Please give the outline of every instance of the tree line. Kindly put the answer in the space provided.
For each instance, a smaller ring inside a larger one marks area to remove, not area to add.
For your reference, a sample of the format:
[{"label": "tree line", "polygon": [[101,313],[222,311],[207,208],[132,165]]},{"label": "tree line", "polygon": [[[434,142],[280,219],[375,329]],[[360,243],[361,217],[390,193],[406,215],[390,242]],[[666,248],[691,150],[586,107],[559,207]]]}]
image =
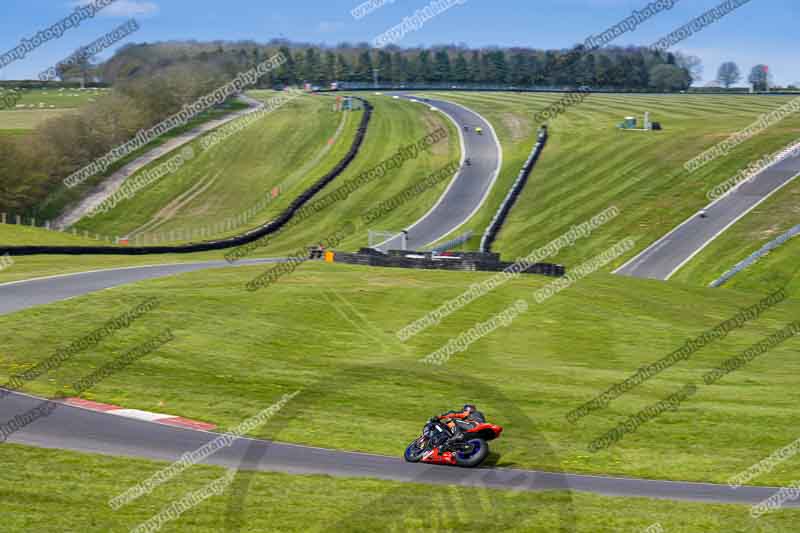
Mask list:
[{"label": "tree line", "polygon": [[525,48],[498,48],[469,49],[460,45],[405,49],[394,46],[379,50],[371,48],[365,43],[358,45],[342,44],[335,47],[326,47],[274,41],[266,45],[250,42],[226,43],[169,42],[126,46],[106,63],[98,67],[96,75],[109,83],[155,71],[164,65],[194,60],[218,65],[232,74],[280,50],[290,60],[280,70],[261,80],[261,87],[309,84],[323,86],[333,82],[362,84],[373,83],[376,79],[385,84],[451,84],[498,85],[526,87],[570,87],[589,86],[595,88],[630,90],[684,90],[699,76],[699,59],[679,53],[657,52],[644,47],[611,47],[595,50],[584,50],[582,44],[571,50],[541,50]]},{"label": "tree line", "polygon": [[254,66],[281,51],[289,61],[260,80],[256,88],[279,88],[307,83],[323,86],[333,82],[371,83],[376,76],[393,84],[425,83],[567,87],[584,86],[630,90],[680,90],[688,88],[696,74],[697,59],[638,47],[611,47],[598,50],[542,50],[492,47],[477,50],[459,46],[405,49],[394,47],[376,50],[365,44],[326,47],[277,41],[261,44],[253,42],[209,42],[184,41],[125,45],[104,63],[87,62],[58,72],[62,80],[74,80],[77,75],[87,82],[112,85],[111,94],[72,113],[48,120],[26,136],[0,136],[0,211],[34,216],[39,220],[52,218],[104,178],[99,175],[76,189],[65,189],[62,179],[135,136],[140,129],[149,128],[179,110],[184,105],[226,83],[238,73]]},{"label": "tree line", "polygon": [[226,72],[212,65],[193,60],[182,63],[166,66],[143,77],[132,76],[115,84],[109,94],[81,107],[77,111],[46,120],[26,135],[0,135],[0,211],[35,217],[40,220],[55,218],[68,203],[78,200],[91,187],[102,181],[103,176],[95,176],[84,185],[67,190],[61,180],[134,137],[139,130],[151,127],[181,109],[185,105],[231,80]]}]

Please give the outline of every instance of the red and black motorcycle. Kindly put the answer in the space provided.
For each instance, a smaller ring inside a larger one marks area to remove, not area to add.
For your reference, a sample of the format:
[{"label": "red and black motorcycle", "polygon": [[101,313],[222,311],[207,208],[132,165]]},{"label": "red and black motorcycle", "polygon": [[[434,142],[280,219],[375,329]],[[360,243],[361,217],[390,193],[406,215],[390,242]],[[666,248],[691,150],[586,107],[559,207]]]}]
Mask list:
[{"label": "red and black motorcycle", "polygon": [[489,456],[489,448],[488,441],[498,438],[504,429],[494,424],[483,423],[462,432],[462,438],[456,438],[456,433],[437,418],[432,418],[423,429],[422,435],[408,446],[404,455],[405,460],[413,463],[420,462],[467,467],[477,467]]}]

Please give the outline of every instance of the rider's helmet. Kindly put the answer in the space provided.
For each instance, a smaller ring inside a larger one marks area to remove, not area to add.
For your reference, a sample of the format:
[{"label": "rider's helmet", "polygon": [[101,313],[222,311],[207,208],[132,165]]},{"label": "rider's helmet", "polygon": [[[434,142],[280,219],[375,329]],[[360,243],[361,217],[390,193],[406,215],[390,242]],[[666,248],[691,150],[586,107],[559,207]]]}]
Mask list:
[{"label": "rider's helmet", "polygon": [[463,408],[463,412],[464,411],[471,413],[476,411],[476,409],[475,405],[471,404],[465,404]]}]

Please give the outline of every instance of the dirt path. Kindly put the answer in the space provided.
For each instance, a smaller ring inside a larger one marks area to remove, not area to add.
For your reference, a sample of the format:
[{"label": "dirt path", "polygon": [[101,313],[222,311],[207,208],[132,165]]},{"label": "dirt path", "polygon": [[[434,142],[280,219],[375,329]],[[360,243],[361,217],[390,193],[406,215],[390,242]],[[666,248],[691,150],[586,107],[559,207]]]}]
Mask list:
[{"label": "dirt path", "polygon": [[104,181],[94,190],[76,205],[70,208],[53,222],[56,229],[66,228],[76,223],[113,194],[122,186],[126,179],[148,164],[165,155],[178,149],[202,135],[241,117],[252,113],[263,107],[264,103],[241,94],[239,99],[249,104],[251,108],[230,114],[225,117],[205,123],[183,134],[168,141],[124,166]]}]

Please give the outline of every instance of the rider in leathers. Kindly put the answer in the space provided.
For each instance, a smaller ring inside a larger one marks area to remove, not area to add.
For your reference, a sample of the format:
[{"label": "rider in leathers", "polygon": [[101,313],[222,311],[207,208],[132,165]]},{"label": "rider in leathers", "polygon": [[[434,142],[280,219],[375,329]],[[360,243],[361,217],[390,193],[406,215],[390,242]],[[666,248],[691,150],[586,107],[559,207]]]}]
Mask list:
[{"label": "rider in leathers", "polygon": [[452,441],[463,440],[463,433],[468,430],[480,424],[486,423],[484,415],[476,409],[474,405],[470,404],[466,404],[461,411],[450,411],[437,417],[439,421],[444,421],[453,433]]}]

